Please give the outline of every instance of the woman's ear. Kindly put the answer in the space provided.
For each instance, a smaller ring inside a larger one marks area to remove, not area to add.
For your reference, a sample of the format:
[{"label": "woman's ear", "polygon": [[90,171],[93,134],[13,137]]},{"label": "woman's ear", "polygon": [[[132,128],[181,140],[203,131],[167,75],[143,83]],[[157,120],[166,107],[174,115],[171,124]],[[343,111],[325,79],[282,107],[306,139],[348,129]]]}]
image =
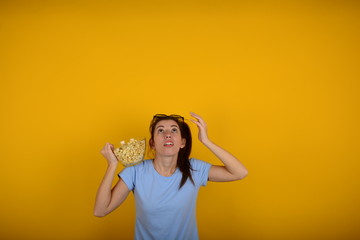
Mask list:
[{"label": "woman's ear", "polygon": [[149,144],[150,148],[154,149],[152,148],[154,148],[153,139],[150,139]]},{"label": "woman's ear", "polygon": [[184,148],[186,144],[186,139],[184,138],[182,138],[182,143],[180,147],[180,148]]}]

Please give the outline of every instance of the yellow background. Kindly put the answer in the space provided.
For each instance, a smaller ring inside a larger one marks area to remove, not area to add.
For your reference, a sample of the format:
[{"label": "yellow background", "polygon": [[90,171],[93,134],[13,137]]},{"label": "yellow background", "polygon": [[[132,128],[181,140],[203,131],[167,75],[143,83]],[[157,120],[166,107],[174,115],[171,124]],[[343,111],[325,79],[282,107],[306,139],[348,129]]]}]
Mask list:
[{"label": "yellow background", "polygon": [[[207,122],[211,139],[238,157],[250,171],[248,177],[241,181],[226,183],[210,183],[199,192],[197,217],[200,239],[236,239],[257,240],[282,239],[360,239],[359,148],[359,48],[360,6],[353,1],[98,1],[1,1],[0,8],[0,183],[0,239],[133,239],[135,211],[132,193],[120,208],[105,218],[97,218],[92,215],[96,191],[106,169],[106,161],[100,154],[100,150],[106,142],[117,144],[122,140],[140,136],[148,137],[148,125],[154,113],[177,113],[189,118],[190,110],[200,114]],[[197,141],[197,126],[191,125],[194,139],[193,156],[215,164],[221,163]]]}]

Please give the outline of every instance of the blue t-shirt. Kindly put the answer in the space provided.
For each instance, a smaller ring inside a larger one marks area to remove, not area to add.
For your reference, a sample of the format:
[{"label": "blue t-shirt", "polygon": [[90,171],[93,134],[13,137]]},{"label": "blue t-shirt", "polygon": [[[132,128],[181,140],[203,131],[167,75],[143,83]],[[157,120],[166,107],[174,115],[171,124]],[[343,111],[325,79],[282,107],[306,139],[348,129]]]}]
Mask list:
[{"label": "blue t-shirt", "polygon": [[124,168],[118,175],[125,183],[129,190],[133,191],[136,203],[136,212],[135,239],[144,240],[152,239],[157,240],[173,240],[184,239],[189,240],[198,239],[198,233],[196,219],[196,201],[199,188],[206,185],[211,164],[197,159],[191,158],[190,162],[194,171],[190,171],[195,184],[194,186],[189,178],[179,191],[179,187],[181,180],[182,174],[178,167],[172,176],[162,176],[154,169],[153,160],[146,160],[134,166]]}]

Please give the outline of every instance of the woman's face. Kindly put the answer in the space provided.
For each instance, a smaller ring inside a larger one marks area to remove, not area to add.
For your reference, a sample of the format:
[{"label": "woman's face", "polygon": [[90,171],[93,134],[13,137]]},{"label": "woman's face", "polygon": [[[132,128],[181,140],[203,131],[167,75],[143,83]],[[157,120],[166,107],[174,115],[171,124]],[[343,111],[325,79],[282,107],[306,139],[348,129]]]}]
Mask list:
[{"label": "woman's face", "polygon": [[185,146],[186,140],[181,138],[181,134],[180,129],[177,123],[173,120],[161,120],[156,124],[153,138],[154,140],[152,148],[155,150],[157,155],[168,156],[173,156],[178,154],[179,150]]}]

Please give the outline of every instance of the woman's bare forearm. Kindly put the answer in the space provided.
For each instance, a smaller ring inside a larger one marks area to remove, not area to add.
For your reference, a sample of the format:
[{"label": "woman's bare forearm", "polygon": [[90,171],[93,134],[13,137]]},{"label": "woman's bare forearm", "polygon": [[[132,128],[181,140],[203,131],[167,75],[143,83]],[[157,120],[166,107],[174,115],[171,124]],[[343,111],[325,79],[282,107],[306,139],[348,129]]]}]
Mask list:
[{"label": "woman's bare forearm", "polygon": [[112,184],[117,168],[117,164],[109,164],[107,168],[106,172],[99,187],[97,192],[94,210],[94,215],[99,217],[103,216],[107,214],[107,209],[110,204],[112,197]]},{"label": "woman's bare forearm", "polygon": [[237,178],[241,179],[247,176],[248,172],[248,171],[245,167],[237,158],[227,151],[209,140],[203,142],[204,145],[221,161],[228,172],[233,175],[239,177]]}]

